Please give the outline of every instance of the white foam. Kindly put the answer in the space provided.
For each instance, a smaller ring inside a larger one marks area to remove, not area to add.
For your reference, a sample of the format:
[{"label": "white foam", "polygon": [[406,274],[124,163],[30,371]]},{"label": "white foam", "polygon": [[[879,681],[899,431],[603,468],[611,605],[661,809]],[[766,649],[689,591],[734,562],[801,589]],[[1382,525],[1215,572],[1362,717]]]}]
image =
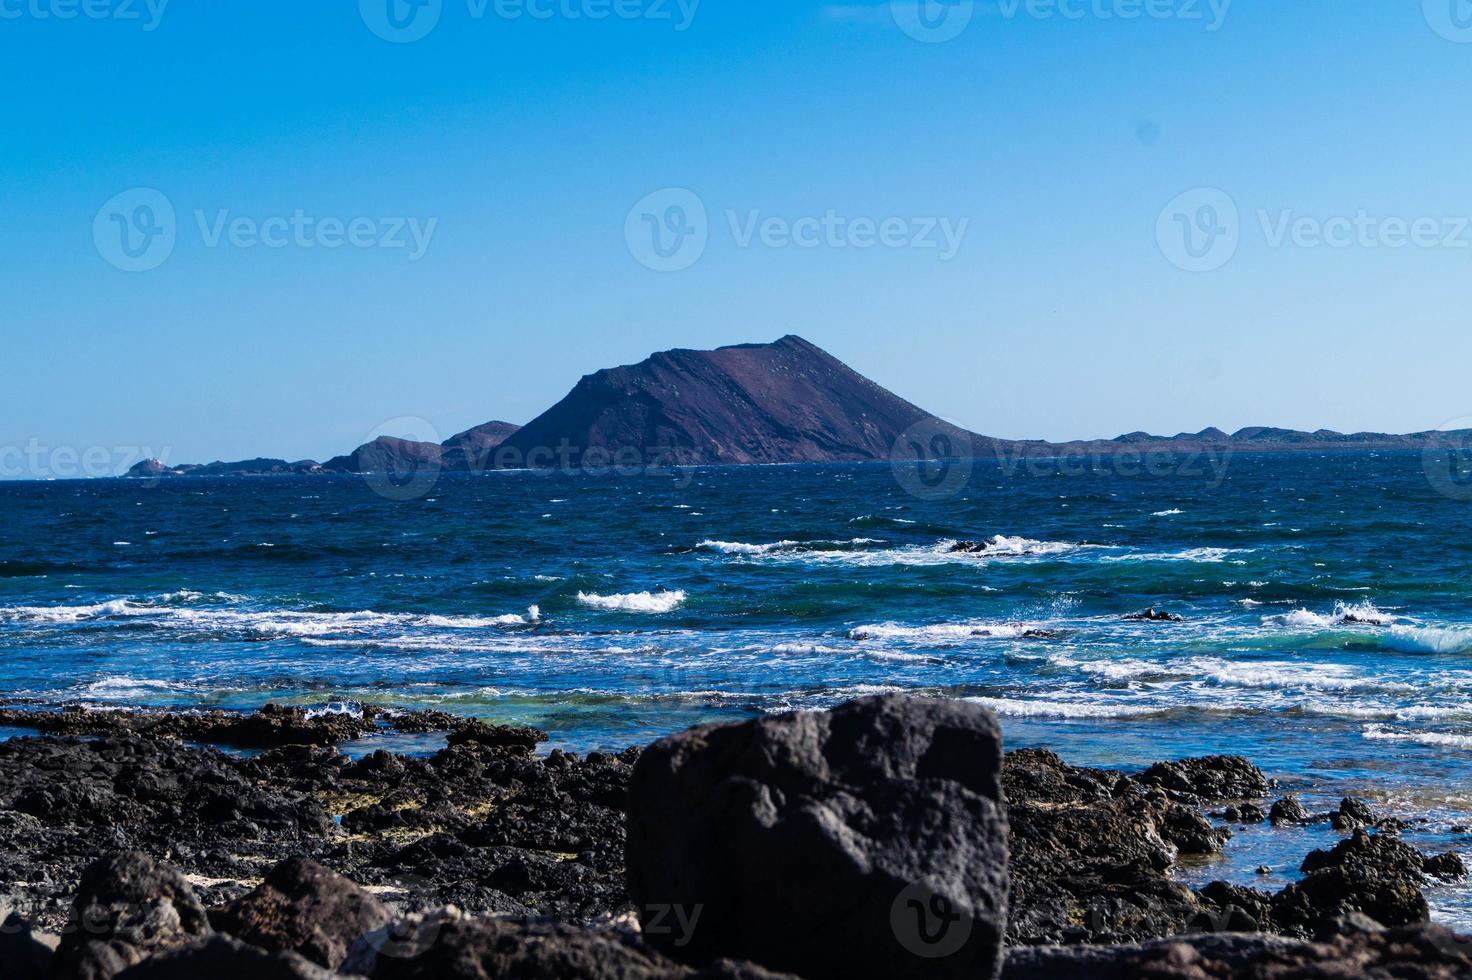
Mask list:
[{"label": "white foam", "polygon": [[1180,509],[1169,509],[1155,512],[1150,516],[1157,517],[1177,516],[1184,514],[1184,511]]},{"label": "white foam", "polygon": [[1162,708],[1147,706],[1070,702],[1043,700],[1026,700],[979,697],[972,697],[965,700],[982,705],[999,714],[1020,717],[1035,717],[1097,719],[1136,717],[1159,712]]},{"label": "white foam", "polygon": [[1018,623],[1001,624],[977,622],[936,624],[915,626],[890,622],[879,624],[854,627],[849,632],[850,638],[856,640],[895,640],[915,642],[949,643],[978,638],[997,639],[1012,639],[1022,637],[1028,630],[1036,628]]},{"label": "white foam", "polygon": [[116,617],[145,615],[156,610],[151,607],[130,600],[119,599],[95,604],[72,606],[34,607],[0,607],[0,619],[24,622],[53,623],[73,623],[89,620]]},{"label": "white foam", "polygon": [[1293,628],[1326,629],[1341,625],[1364,625],[1389,626],[1395,622],[1396,616],[1379,611],[1371,602],[1365,601],[1356,604],[1336,603],[1332,613],[1325,614],[1299,608],[1287,613],[1263,617],[1263,624]]},{"label": "white foam", "polygon": [[1161,552],[1133,553],[1104,556],[1104,561],[1135,561],[1219,563],[1225,561],[1232,555],[1242,553],[1243,549],[1203,547],[1174,552]]},{"label": "white foam", "polygon": [[1382,725],[1369,725],[1363,731],[1363,737],[1372,740],[1410,742],[1431,747],[1472,749],[1472,735],[1464,734],[1392,730]]},{"label": "white foam", "polygon": [[762,555],[777,551],[796,547],[800,543],[790,540],[786,540],[764,544],[751,544],[747,543],[712,540],[706,540],[699,543],[697,547],[702,549],[719,551],[726,554],[745,555]]},{"label": "white foam", "polygon": [[670,612],[685,602],[687,598],[686,592],[682,590],[656,592],[646,592],[606,595],[584,592],[578,592],[578,600],[585,605],[601,610],[660,614]]},{"label": "white foam", "polygon": [[1451,626],[1433,627],[1396,625],[1391,627],[1388,645],[1401,652],[1439,654],[1456,654],[1472,652],[1472,626]]}]

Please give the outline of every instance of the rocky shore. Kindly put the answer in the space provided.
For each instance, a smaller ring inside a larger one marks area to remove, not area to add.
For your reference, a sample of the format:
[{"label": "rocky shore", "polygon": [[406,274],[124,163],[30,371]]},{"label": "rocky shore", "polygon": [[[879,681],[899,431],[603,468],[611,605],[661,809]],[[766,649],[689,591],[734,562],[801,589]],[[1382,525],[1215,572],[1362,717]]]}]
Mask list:
[{"label": "rocky shore", "polygon": [[[1457,854],[1423,854],[1399,838],[1400,825],[1356,799],[1312,815],[1244,758],[1222,757],[1163,762],[1135,774],[1075,767],[1045,749],[1003,752],[995,719],[975,705],[885,697],[836,709],[693,731],[619,754],[537,753],[545,734],[429,713],[315,713],[272,706],[255,715],[0,711],[0,724],[46,731],[0,744],[0,976],[9,978],[316,977],[832,977],[1229,977],[1472,977],[1472,941],[1427,924],[1426,884],[1467,874]],[[1272,894],[1219,881],[1193,891],[1174,875],[1182,856],[1219,854],[1236,826],[1328,822],[1342,835],[1338,845],[1305,855],[1301,879]],[[382,732],[445,732],[448,747],[426,758],[379,752],[349,759],[336,746]]]}]

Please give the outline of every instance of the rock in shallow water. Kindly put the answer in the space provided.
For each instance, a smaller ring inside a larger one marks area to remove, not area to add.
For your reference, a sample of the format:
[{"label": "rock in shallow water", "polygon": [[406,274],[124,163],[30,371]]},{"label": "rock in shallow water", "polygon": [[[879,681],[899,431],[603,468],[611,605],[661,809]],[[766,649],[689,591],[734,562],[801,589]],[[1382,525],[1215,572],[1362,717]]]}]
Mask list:
[{"label": "rock in shallow water", "polygon": [[697,965],[722,957],[748,960],[815,979],[866,976],[986,979],[997,971],[1007,914],[1007,824],[1000,788],[1001,736],[994,716],[975,704],[893,696],[854,702],[829,712],[781,715],[732,726],[697,728],[657,743],[645,751],[635,769],[630,788],[628,882],[648,943]]}]

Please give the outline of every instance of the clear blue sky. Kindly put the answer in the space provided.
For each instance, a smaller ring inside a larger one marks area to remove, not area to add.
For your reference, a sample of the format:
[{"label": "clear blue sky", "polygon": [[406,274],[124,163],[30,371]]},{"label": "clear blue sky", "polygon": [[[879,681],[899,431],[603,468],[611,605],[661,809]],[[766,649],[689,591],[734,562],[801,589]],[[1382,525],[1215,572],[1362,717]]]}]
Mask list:
[{"label": "clear blue sky", "polygon": [[[799,333],[916,403],[990,435],[1055,439],[1252,424],[1414,431],[1471,414],[1472,233],[1455,225],[1472,212],[1472,42],[1436,3],[1235,0],[1219,21],[1207,0],[1150,0],[1161,17],[1098,17],[1145,6],[1146,0],[1073,0],[1074,17],[1004,1],[978,4],[958,37],[936,44],[909,37],[884,1],[703,0],[688,21],[676,0],[618,0],[639,17],[590,18],[615,0],[536,0],[552,17],[505,17],[473,0],[445,0],[431,32],[410,44],[377,37],[356,0],[172,0],[153,25],[147,0],[85,0],[106,17],[57,18],[84,0],[0,0],[0,283],[0,330],[7,368],[0,392],[0,445],[169,446],[174,462],[263,455],[323,458],[352,448],[388,418],[422,416],[444,435],[495,417],[524,423],[563,395],[582,374],[674,346],[705,347]],[[969,221],[955,257],[924,248],[742,247],[727,215],[818,219],[830,211],[849,217]],[[427,249],[211,246],[199,220],[287,217],[435,220]],[[653,272],[630,254],[624,228],[636,201],[667,187],[690,189],[709,211],[709,242],[700,260],[680,272]],[[1171,262],[1157,232],[1167,202],[1194,188],[1221,188],[1241,213],[1239,245],[1222,268],[1192,273]],[[158,189],[177,213],[174,251],[152,271],[124,272],[104,259],[93,224],[111,197],[137,187]],[[1258,213],[1436,220],[1436,248],[1274,243]]]}]

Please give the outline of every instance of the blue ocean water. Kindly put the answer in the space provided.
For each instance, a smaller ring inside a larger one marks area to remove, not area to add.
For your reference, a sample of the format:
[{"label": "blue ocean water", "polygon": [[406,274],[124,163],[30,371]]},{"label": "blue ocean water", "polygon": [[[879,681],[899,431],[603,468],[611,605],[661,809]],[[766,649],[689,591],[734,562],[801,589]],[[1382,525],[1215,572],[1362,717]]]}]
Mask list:
[{"label": "blue ocean water", "polygon": [[[389,499],[355,476],[0,484],[0,700],[41,704],[255,707],[268,701],[326,705],[367,701],[430,707],[543,727],[568,748],[625,747],[700,722],[831,703],[895,688],[982,701],[1001,715],[1010,745],[1048,745],[1075,763],[1122,767],[1213,751],[1247,755],[1313,805],[1361,794],[1386,811],[1421,819],[1408,836],[1439,851],[1472,844],[1472,505],[1436,490],[1416,454],[1249,456],[1123,472],[1116,466],[1010,468],[980,463],[936,493],[884,465],[719,468],[625,476],[515,472],[443,476],[415,500]],[[1310,847],[1333,843],[1329,829],[1261,830],[1238,833],[1226,859],[1184,874],[1278,886]],[[1432,894],[1439,918],[1472,926],[1472,893],[1443,887]],[[1141,623],[1122,618],[1151,606],[1185,616],[1185,623]],[[991,541],[984,554],[951,553],[955,540]]]}]

